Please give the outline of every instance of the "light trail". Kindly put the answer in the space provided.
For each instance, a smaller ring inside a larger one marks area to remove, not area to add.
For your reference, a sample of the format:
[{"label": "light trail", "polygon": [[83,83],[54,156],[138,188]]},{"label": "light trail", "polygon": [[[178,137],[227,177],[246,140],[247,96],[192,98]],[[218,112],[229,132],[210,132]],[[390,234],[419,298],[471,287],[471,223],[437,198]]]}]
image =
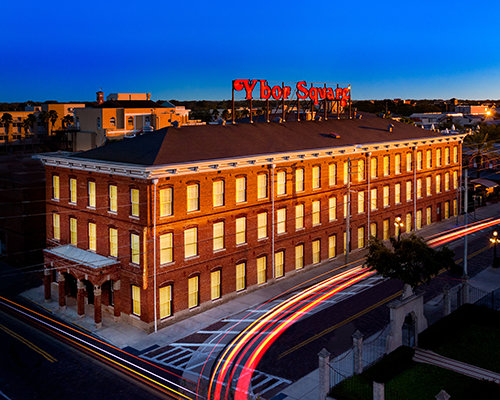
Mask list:
[{"label": "light trail", "polygon": [[480,221],[478,223],[467,225],[467,227],[446,234],[432,239],[427,242],[431,247],[436,247],[440,245],[444,244],[462,237],[490,227],[500,223],[500,218],[497,219]]}]

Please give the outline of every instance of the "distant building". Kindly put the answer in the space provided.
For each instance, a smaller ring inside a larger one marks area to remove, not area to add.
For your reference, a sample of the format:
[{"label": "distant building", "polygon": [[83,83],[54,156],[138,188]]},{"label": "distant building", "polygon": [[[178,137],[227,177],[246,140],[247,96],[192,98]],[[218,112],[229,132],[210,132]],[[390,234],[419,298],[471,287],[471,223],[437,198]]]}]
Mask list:
[{"label": "distant building", "polygon": [[485,105],[466,105],[460,104],[462,105],[456,105],[455,107],[455,111],[459,113],[461,113],[465,115],[474,115],[489,116],[493,114],[493,110],[489,107]]}]

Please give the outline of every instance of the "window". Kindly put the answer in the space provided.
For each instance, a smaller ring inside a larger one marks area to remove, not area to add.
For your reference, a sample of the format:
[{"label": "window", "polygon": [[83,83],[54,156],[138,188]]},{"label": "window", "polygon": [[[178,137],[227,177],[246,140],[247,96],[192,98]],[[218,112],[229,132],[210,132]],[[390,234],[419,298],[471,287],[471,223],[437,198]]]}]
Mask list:
[{"label": "window", "polygon": [[115,185],[109,185],[109,211],[117,213],[117,186]]},{"label": "window", "polygon": [[173,188],[164,188],[159,191],[160,205],[160,217],[171,216],[173,213]]},{"label": "window", "polygon": [[135,264],[140,264],[140,251],[139,246],[140,248],[139,242],[140,244],[139,235],[137,234],[133,233],[130,235],[131,247],[131,262]]},{"label": "window", "polygon": [[246,242],[246,217],[238,217],[240,218],[236,218],[236,245],[243,244],[247,243]]},{"label": "window", "polygon": [[370,161],[370,177],[373,178],[377,178],[377,174],[378,164],[377,158],[373,157],[372,157]]},{"label": "window", "polygon": [[411,213],[407,213],[406,216],[406,232],[410,232],[412,229],[412,217]]},{"label": "window", "polygon": [[118,255],[118,232],[116,228],[109,228],[109,255],[113,257],[117,257]]},{"label": "window", "polygon": [[[345,232],[343,232],[343,254],[346,254],[347,242],[347,233]],[[349,244],[349,250],[350,248],[350,242]]]},{"label": "window", "polygon": [[312,204],[312,224],[313,226],[320,225],[321,221],[320,220],[320,202],[319,200],[317,201],[313,201]]},{"label": "window", "polygon": [[277,210],[277,234],[281,234],[286,232],[286,208],[282,208]]},{"label": "window", "polygon": [[365,245],[364,234],[365,236],[364,227],[365,226],[360,226],[362,227],[358,227],[358,248],[362,249]]},{"label": "window", "polygon": [[428,149],[427,151],[426,149],[426,168],[428,169],[432,168],[432,150]]},{"label": "window", "polygon": [[336,164],[329,164],[329,186],[333,186],[337,184],[337,168]]},{"label": "window", "polygon": [[447,219],[450,217],[450,206],[449,208],[450,204],[449,201],[446,201],[444,204],[444,218]]},{"label": "window", "polygon": [[401,154],[396,154],[395,157],[395,174],[401,174]]},{"label": "window", "polygon": [[295,188],[296,192],[300,192],[304,191],[304,169],[302,168],[297,168],[295,172]]},{"label": "window", "polygon": [[70,178],[69,181],[70,199],[70,203],[76,204],[77,202],[77,182],[76,178]]},{"label": "window", "polygon": [[445,149],[445,164],[448,165],[450,164],[450,149],[451,148],[447,147]]},{"label": "window", "polygon": [[344,185],[347,185],[349,180],[349,163],[346,161],[344,161],[343,164],[343,181]]},{"label": "window", "polygon": [[262,239],[267,238],[267,212],[263,212],[258,214],[257,215],[257,237],[258,239]]},{"label": "window", "polygon": [[457,189],[458,185],[458,173],[457,171],[453,171],[453,189]]},{"label": "window", "polygon": [[388,240],[390,235],[390,223],[389,219],[384,219],[383,222],[383,240]]},{"label": "window", "polygon": [[142,315],[141,314],[141,298],[140,287],[135,285],[131,285],[132,291],[131,295],[132,299],[132,314],[138,316]]},{"label": "window", "polygon": [[188,212],[195,211],[199,210],[199,185],[197,184],[192,184],[187,186],[187,210]]},{"label": "window", "polygon": [[373,223],[370,223],[370,236],[376,238],[377,236],[377,224],[375,222],[371,222]]},{"label": "window", "polygon": [[133,187],[130,191],[131,203],[131,216],[138,217],[139,215],[139,190]]},{"label": "window", "polygon": [[286,193],[286,172],[284,171],[278,171],[277,174],[277,195],[285,195]]},{"label": "window", "polygon": [[417,151],[417,171],[422,170],[423,168],[423,155],[422,151]]},{"label": "window", "polygon": [[383,172],[384,176],[389,176],[390,172],[390,159],[388,155],[385,155],[383,158]]},{"label": "window", "polygon": [[91,222],[89,223],[88,224],[88,249],[95,252],[96,250],[96,224]]},{"label": "window", "polygon": [[458,148],[459,147],[455,146],[453,148],[453,163],[457,163],[458,161]]},{"label": "window", "polygon": [[88,181],[88,207],[95,208],[96,206],[96,185],[95,181]]},{"label": "window", "polygon": [[110,125],[114,127],[116,125],[116,121],[115,117],[111,117],[110,120]]},{"label": "window", "polygon": [[395,204],[400,204],[401,202],[401,185],[400,183],[396,183],[395,186]]},{"label": "window", "polygon": [[168,286],[164,286],[159,288],[160,318],[160,319],[168,317],[172,315],[172,287],[173,286],[169,285]]},{"label": "window", "polygon": [[128,117],[127,121],[128,125],[134,125],[134,118],[132,117]]},{"label": "window", "polygon": [[334,197],[330,197],[329,200],[329,204],[328,208],[329,214],[329,221],[333,221],[337,219],[336,212],[336,198]]},{"label": "window", "polygon": [[406,201],[411,201],[412,199],[412,183],[411,181],[407,181],[406,184]]},{"label": "window", "polygon": [[444,177],[445,179],[444,183],[445,189],[445,191],[449,191],[450,189],[450,176],[449,172],[446,172]]},{"label": "window", "polygon": [[216,270],[211,272],[211,300],[215,300],[221,297],[221,270]]},{"label": "window", "polygon": [[60,215],[55,213],[51,215],[53,215],[53,239],[58,240],[60,240]]},{"label": "window", "polygon": [[343,197],[343,217],[344,219],[347,218],[348,210],[348,201],[347,194],[344,194]]},{"label": "window", "polygon": [[441,175],[436,175],[436,193],[441,193]]},{"label": "window", "polygon": [[457,201],[455,198],[453,201],[453,215],[456,216],[458,212],[458,206]]},{"label": "window", "polygon": [[197,250],[197,229],[195,226],[194,228],[190,228],[185,230],[184,233],[184,257],[186,258],[193,257],[198,255]]},{"label": "window", "polygon": [[304,228],[304,204],[299,204],[295,206],[295,229],[298,230]]},{"label": "window", "polygon": [[102,128],[101,127],[101,119],[102,118],[98,117],[96,119],[96,124],[98,129]]},{"label": "window", "polygon": [[300,269],[304,267],[304,245],[302,244],[300,244],[295,246],[295,269]]},{"label": "window", "polygon": [[225,205],[224,204],[224,181],[222,180],[218,180],[213,182],[213,207],[217,207]]},{"label": "window", "polygon": [[246,202],[246,177],[239,177],[237,178],[236,179],[236,203]]},{"label": "window", "polygon": [[418,199],[422,198],[422,179],[418,178],[416,182],[417,185],[416,190],[417,197]]},{"label": "window", "polygon": [[60,180],[58,175],[53,175],[52,178],[53,189],[52,192],[52,199],[55,200],[60,200]]},{"label": "window", "polygon": [[364,208],[364,204],[365,192],[363,191],[359,191],[358,194],[358,213],[360,214],[365,212]]},{"label": "window", "polygon": [[195,276],[188,279],[188,307],[191,308],[198,306],[199,302],[199,276]]},{"label": "window", "polygon": [[430,206],[426,208],[426,225],[430,225],[432,222],[432,209]]},{"label": "window", "polygon": [[377,210],[377,190],[376,188],[372,188],[370,192],[370,210],[375,211],[373,210]]},{"label": "window", "polygon": [[224,249],[224,223],[225,222],[221,221],[213,224],[213,250],[215,251]]},{"label": "window", "polygon": [[331,258],[335,257],[336,255],[336,235],[331,235],[330,237],[329,235],[328,253],[328,257]]},{"label": "window", "polygon": [[312,241],[312,260],[313,264],[317,264],[321,261],[320,246],[320,240],[318,239]]},{"label": "window", "polygon": [[267,278],[266,274],[267,274],[266,266],[267,262],[267,256],[257,257],[257,284],[262,284],[266,282]]},{"label": "window", "polygon": [[321,177],[320,170],[320,166],[313,166],[312,169],[312,185],[313,189],[317,189],[321,187],[321,183],[320,181]]},{"label": "window", "polygon": [[389,186],[384,186],[383,189],[383,207],[389,207],[390,204],[388,203],[390,202],[389,197]]},{"label": "window", "polygon": [[258,175],[257,176],[257,198],[259,199],[263,199],[267,198],[267,174],[260,174]]},{"label": "window", "polygon": [[357,174],[358,182],[364,181],[365,179],[365,163],[364,159],[360,159],[359,161],[358,159]]},{"label": "window", "polygon": [[426,177],[426,196],[431,196],[432,194],[431,186],[432,184],[432,179],[429,175],[429,177]]},{"label": "window", "polygon": [[77,237],[77,219],[75,218],[70,218],[70,244],[77,246],[78,242]]},{"label": "window", "polygon": [[284,251],[279,251],[275,253],[275,277],[278,278],[283,276],[284,274]]},{"label": "window", "polygon": [[411,172],[412,170],[412,165],[413,159],[412,154],[413,153],[410,152],[406,153],[406,170],[407,172]]},{"label": "window", "polygon": [[439,167],[442,165],[442,152],[441,148],[438,148],[436,152],[436,166]]},{"label": "window", "polygon": [[173,261],[173,233],[167,233],[159,236],[160,242],[160,264],[164,264],[169,263]]},{"label": "window", "polygon": [[246,264],[243,262],[236,265],[236,291],[240,291],[246,288]]}]

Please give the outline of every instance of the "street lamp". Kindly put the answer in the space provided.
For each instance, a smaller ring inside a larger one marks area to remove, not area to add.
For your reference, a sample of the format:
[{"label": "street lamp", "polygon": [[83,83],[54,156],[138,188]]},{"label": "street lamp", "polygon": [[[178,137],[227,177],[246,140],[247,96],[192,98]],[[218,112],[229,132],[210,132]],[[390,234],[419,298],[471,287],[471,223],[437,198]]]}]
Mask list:
[{"label": "street lamp", "polygon": [[490,239],[490,241],[493,245],[494,250],[493,265],[494,268],[498,267],[497,250],[497,244],[500,243],[500,239],[498,237],[498,232],[494,230],[493,235]]},{"label": "street lamp", "polygon": [[399,217],[396,217],[395,222],[394,224],[396,228],[398,242],[400,240],[401,232],[404,225],[402,221],[401,217],[397,216]]}]

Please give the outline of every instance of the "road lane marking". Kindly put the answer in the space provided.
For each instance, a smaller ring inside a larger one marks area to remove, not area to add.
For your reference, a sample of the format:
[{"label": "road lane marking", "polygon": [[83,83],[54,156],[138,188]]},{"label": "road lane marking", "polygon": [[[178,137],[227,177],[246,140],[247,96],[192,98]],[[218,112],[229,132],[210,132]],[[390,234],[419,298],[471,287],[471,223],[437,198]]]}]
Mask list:
[{"label": "road lane marking", "polygon": [[1,324],[0,325],[0,329],[21,342],[33,350],[41,355],[50,362],[52,363],[57,362],[57,359],[46,352],[27,339],[18,334]]}]

